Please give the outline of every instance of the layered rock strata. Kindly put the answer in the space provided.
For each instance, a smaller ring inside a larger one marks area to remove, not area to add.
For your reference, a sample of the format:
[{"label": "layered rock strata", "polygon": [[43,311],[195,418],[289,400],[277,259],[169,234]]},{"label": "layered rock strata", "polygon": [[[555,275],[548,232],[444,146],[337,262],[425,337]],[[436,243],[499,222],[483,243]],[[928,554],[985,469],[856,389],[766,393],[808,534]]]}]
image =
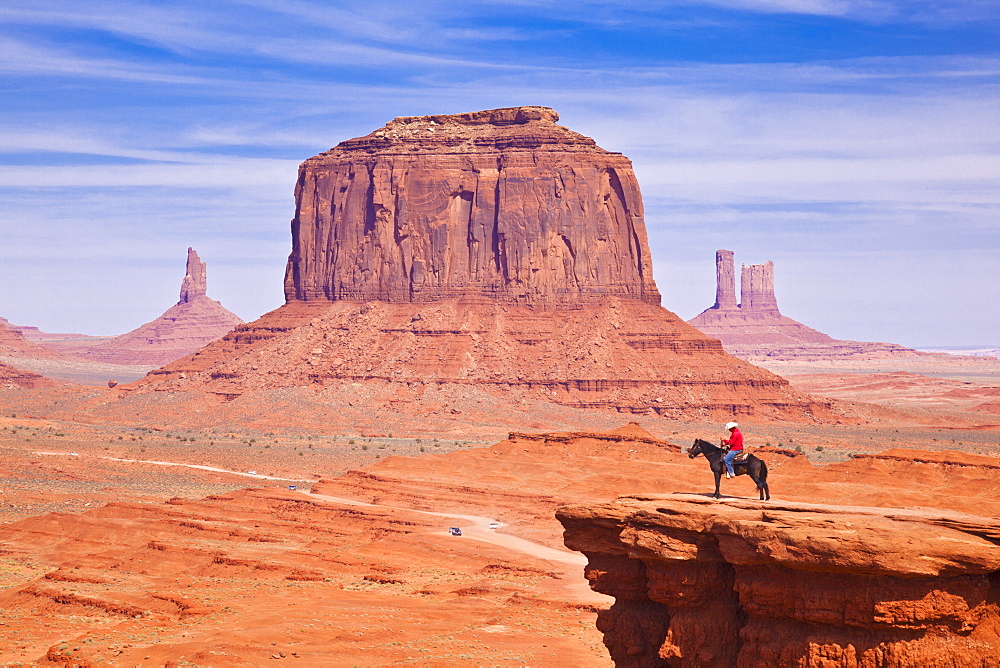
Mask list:
[{"label": "layered rock strata", "polygon": [[21,369],[0,361],[0,389],[31,389],[47,387],[53,387],[59,384],[55,381],[35,373]]},{"label": "layered rock strata", "polygon": [[593,140],[556,124],[558,113],[546,107],[518,107],[461,114],[397,118],[367,136],[347,141],[301,164],[296,191],[296,214],[292,224],[293,247],[288,263],[285,289],[288,300],[327,300],[425,302],[460,296],[480,296],[521,304],[577,304],[616,295],[658,305],[660,299],[653,280],[639,187],[628,158],[599,148]]},{"label": "layered rock strata", "polygon": [[200,387],[228,399],[268,388],[306,385],[320,388],[358,382],[390,405],[426,401],[431,388],[467,397],[474,389],[518,406],[524,400],[542,400],[572,406],[675,416],[752,415],[812,419],[822,416],[828,405],[792,390],[785,380],[726,355],[719,344],[659,306],[659,293],[653,280],[640,193],[629,159],[598,147],[591,139],[556,124],[559,115],[546,107],[520,107],[461,114],[398,118],[365,137],[349,140],[301,164],[295,193],[296,207],[285,285],[287,304],[200,351],[151,375],[135,389],[179,390]]},{"label": "layered rock strata", "polygon": [[598,626],[617,666],[715,667],[854,666],[861,668],[943,666],[1000,666],[1000,521],[947,511],[863,508],[800,503],[761,503],[739,500],[716,502],[684,495],[628,496],[609,504],[563,507],[556,513],[565,528],[565,544],[589,557],[585,573],[594,590],[616,597],[615,605],[599,614]]},{"label": "layered rock strata", "polygon": [[380,302],[294,302],[241,327],[197,353],[150,373],[136,388],[178,392],[201,387],[228,399],[269,388],[293,386],[336,387],[346,383],[361,383],[381,401],[402,407],[448,388],[482,391],[515,404],[529,398],[576,407],[675,417],[721,417],[734,415],[818,420],[826,415],[827,403],[792,391],[784,379],[725,354],[716,340],[709,339],[659,307],[640,302],[611,299],[584,309],[538,310],[510,304],[452,299],[423,305]]},{"label": "layered rock strata", "polygon": [[84,344],[75,348],[67,342],[67,352],[91,360],[124,365],[161,365],[177,360],[218,339],[244,321],[207,295],[206,265],[192,248],[188,248],[186,270],[181,286],[179,301],[156,319],[122,335],[96,345]]},{"label": "layered rock strata", "polygon": [[740,303],[736,303],[734,252],[727,250],[717,250],[716,257],[717,292],[715,304],[688,322],[709,336],[719,339],[727,352],[750,361],[780,360],[878,359],[890,357],[916,357],[923,353],[891,343],[838,340],[781,314],[777,304],[774,289],[774,264],[770,261],[763,264],[741,266]]},{"label": "layered rock strata", "polygon": [[18,325],[11,323],[5,318],[0,317],[0,325],[7,325],[18,331],[29,341],[42,344],[58,341],[95,339],[104,340],[109,337],[94,337],[82,334],[74,333],[53,333],[41,331],[38,327],[34,326]]},{"label": "layered rock strata", "polygon": [[55,358],[62,357],[56,352],[48,349],[26,338],[19,328],[12,325],[4,318],[0,318],[0,356],[40,358]]}]

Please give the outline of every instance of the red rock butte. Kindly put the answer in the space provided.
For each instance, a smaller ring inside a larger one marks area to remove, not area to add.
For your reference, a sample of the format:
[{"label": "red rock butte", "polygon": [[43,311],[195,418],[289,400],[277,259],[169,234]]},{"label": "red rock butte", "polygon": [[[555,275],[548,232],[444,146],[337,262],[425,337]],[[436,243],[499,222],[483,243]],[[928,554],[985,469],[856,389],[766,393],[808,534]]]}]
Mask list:
[{"label": "red rock butte", "polygon": [[556,124],[557,112],[545,107],[519,107],[462,114],[397,118],[365,137],[348,140],[302,164],[296,191],[297,212],[292,224],[293,248],[287,267],[285,292],[289,300],[328,300],[426,302],[451,297],[481,296],[520,304],[569,303],[619,296],[658,305],[660,298],[653,281],[640,190],[628,158],[602,149],[591,139]]},{"label": "red rock butte", "polygon": [[774,290],[774,262],[741,266],[740,303],[736,302],[736,288],[733,250],[718,250],[716,254],[717,291],[715,304],[688,322],[704,333],[720,340],[725,350],[731,354],[754,361],[770,359],[860,359],[894,357],[911,357],[922,355],[917,351],[890,343],[838,340],[781,314],[778,307]]},{"label": "red rock butte", "polygon": [[151,374],[131,390],[183,391],[199,387],[228,399],[274,387],[311,386],[319,389],[364,381],[373,402],[420,402],[429,389],[454,391],[438,403],[472,391],[491,393],[513,406],[527,397],[578,407],[667,415],[748,415],[808,418],[824,411],[827,405],[792,390],[783,379],[727,355],[718,344],[658,305],[661,298],[653,280],[640,191],[629,160],[556,123],[558,115],[550,108],[530,106],[447,115],[397,118],[365,137],[348,140],[301,164],[295,193],[296,209],[285,281],[286,305],[235,331],[198,353]]}]

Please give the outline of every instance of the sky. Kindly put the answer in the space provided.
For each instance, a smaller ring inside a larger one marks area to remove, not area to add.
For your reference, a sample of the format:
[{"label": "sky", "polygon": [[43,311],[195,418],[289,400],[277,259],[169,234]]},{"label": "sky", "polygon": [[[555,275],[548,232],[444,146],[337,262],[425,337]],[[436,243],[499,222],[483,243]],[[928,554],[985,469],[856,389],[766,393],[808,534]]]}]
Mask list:
[{"label": "sky", "polygon": [[782,313],[837,338],[898,343],[914,347],[999,345],[1000,331],[1000,3],[995,0],[583,0],[310,2],[305,0],[0,1],[0,317],[47,331],[118,335],[154,318],[177,301],[188,245],[208,263],[208,294],[248,321],[283,304],[282,275],[288,252],[297,164],[347,138],[365,135],[395,117],[527,105],[553,106],[565,125],[632,159],[643,194],[656,279],[665,306],[687,320],[715,302],[715,250],[734,250],[737,264],[775,261],[776,296]]}]

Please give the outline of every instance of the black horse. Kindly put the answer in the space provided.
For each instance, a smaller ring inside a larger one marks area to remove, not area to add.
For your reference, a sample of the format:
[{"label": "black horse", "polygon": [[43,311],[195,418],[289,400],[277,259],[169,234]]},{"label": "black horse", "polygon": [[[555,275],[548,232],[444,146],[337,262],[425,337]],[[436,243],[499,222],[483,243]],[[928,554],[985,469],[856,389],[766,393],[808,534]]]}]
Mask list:
[{"label": "black horse", "polygon": [[[696,439],[687,452],[690,459],[702,454],[708,459],[715,477],[715,489],[714,498],[720,498],[720,481],[725,469],[723,459],[725,452],[722,448],[702,439]],[[752,454],[748,454],[743,461],[733,461],[733,470],[737,476],[745,474],[749,475],[755,483],[760,493],[760,500],[769,500],[770,496],[767,481],[767,467],[765,462]]]}]

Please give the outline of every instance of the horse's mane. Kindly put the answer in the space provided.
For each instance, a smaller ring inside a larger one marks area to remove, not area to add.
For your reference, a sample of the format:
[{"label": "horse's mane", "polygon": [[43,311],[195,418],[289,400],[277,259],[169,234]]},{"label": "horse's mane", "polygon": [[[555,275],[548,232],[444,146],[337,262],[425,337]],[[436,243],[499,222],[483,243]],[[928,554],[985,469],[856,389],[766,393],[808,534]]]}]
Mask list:
[{"label": "horse's mane", "polygon": [[694,442],[701,447],[703,451],[713,452],[723,450],[720,447],[704,439],[698,438]]}]

